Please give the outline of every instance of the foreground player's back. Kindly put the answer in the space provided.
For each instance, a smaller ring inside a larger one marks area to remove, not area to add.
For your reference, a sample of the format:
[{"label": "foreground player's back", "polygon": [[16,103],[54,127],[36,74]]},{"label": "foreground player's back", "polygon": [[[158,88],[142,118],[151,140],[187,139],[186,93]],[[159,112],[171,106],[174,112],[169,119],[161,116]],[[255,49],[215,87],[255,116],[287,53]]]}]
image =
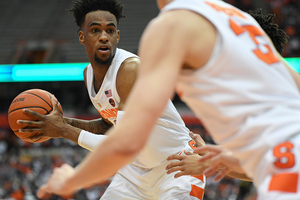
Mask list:
[{"label": "foreground player's back", "polygon": [[[224,2],[211,0],[207,1],[191,0],[187,2],[183,0],[177,0],[165,7],[163,11],[183,9],[191,10],[203,16],[215,26],[217,33],[217,37],[213,53],[208,63],[192,73],[188,69],[181,75],[178,89],[182,94],[182,98],[193,110],[202,121],[217,142],[235,151],[242,160],[254,156],[259,160],[259,155],[263,154],[267,148],[265,142],[276,143],[284,137],[288,137],[300,131],[298,126],[288,126],[292,124],[296,124],[300,116],[300,95],[295,83],[269,38],[251,16]],[[250,149],[261,146],[255,153],[249,151],[246,155],[242,148],[246,146]],[[253,168],[256,163],[247,166]],[[270,132],[276,128],[277,132]],[[267,136],[272,133],[272,138]]]}]

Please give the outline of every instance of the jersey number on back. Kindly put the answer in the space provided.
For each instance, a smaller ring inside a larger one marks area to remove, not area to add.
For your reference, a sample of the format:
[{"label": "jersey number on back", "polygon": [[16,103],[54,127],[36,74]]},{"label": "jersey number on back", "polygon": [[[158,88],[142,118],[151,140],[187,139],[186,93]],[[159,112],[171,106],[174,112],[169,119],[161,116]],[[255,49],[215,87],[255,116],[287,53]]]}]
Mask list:
[{"label": "jersey number on back", "polygon": [[281,168],[279,169],[284,169],[293,167],[295,164],[295,158],[293,153],[292,150],[294,146],[291,142],[285,142],[276,146],[273,150],[273,155],[275,156],[276,160],[274,163],[276,167]]},{"label": "jersey number on back", "polygon": [[261,60],[268,64],[272,64],[278,62],[279,60],[274,54],[272,51],[270,46],[268,45],[263,45],[268,49],[268,53],[264,53],[259,49],[259,45],[261,45],[256,39],[255,37],[258,36],[264,35],[264,34],[261,30],[256,27],[252,25],[247,25],[241,26],[236,23],[231,19],[229,20],[231,29],[232,29],[237,36],[238,36],[245,32],[248,32],[253,41],[257,46],[257,47],[258,48],[253,51],[256,56]]}]

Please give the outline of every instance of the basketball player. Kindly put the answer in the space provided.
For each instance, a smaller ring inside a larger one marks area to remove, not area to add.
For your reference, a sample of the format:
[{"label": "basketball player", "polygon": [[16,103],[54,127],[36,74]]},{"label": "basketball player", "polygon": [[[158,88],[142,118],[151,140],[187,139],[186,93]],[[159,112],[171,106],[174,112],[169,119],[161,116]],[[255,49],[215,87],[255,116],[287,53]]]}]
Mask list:
[{"label": "basketball player", "polygon": [[90,153],[76,169],[66,165],[55,171],[47,183],[40,188],[39,193],[50,192],[60,194],[73,192],[81,186],[100,180],[104,180],[133,159],[146,143],[153,127],[166,105],[175,88],[181,97],[200,119],[218,144],[232,151],[233,155],[238,158],[247,175],[251,178],[258,189],[258,199],[300,199],[299,185],[300,115],[300,96],[298,88],[300,84],[298,74],[290,68],[276,51],[270,39],[251,16],[224,2],[217,0],[156,0],[162,13],[147,26],[140,42],[139,52],[141,62],[138,79],[126,103],[125,114],[114,129],[110,129],[108,137],[95,149],[95,153]]},{"label": "basketball player", "polygon": [[[200,157],[186,151],[186,155],[182,154],[182,155],[175,154],[168,157],[168,160],[176,160],[169,164],[166,168],[168,170],[167,173],[172,173],[178,171],[175,175],[175,177],[179,177],[185,175],[197,175],[205,173],[206,177],[215,174],[216,171],[218,173],[213,180],[218,181],[226,175],[230,176],[234,174],[228,172],[235,172],[240,174],[238,178],[247,181],[253,181],[246,176],[241,176],[244,172],[237,159],[233,155],[232,157],[232,152],[218,145],[207,145],[198,153],[210,152],[202,156],[201,161],[203,163],[209,161],[209,163],[206,163],[207,168],[202,166],[204,165],[198,162],[199,158]],[[271,14],[263,15],[261,9],[257,9],[253,11],[249,11],[249,13],[259,24],[271,39],[277,51],[282,54],[284,49],[284,45],[288,43],[288,36],[284,30],[280,29],[278,25],[274,24],[274,20],[275,14]],[[190,135],[194,141],[201,141],[199,135],[191,133]]]},{"label": "basketball player", "polygon": [[[63,137],[71,140],[83,147],[93,151],[96,145],[106,138],[105,136],[92,134],[91,132],[100,134],[104,134],[109,127],[115,125],[124,113],[124,104],[135,80],[137,72],[137,68],[140,63],[138,56],[117,47],[120,37],[120,33],[117,27],[119,20],[123,17],[122,13],[123,5],[115,0],[78,0],[72,9],[76,22],[80,29],[78,34],[80,43],[84,45],[89,59],[91,63],[84,69],[84,78],[90,99],[95,107],[99,112],[102,118],[98,120],[88,121],[84,121],[75,119],[65,118],[66,122],[77,128],[66,125],[59,127],[57,121],[52,121],[55,126],[47,125],[44,127],[43,136],[54,137]],[[189,132],[179,114],[169,99],[163,112],[152,131],[152,135],[145,146],[134,159],[132,163],[119,170],[117,174],[112,173],[108,176],[114,175],[113,180],[101,198],[106,200],[117,199],[130,199],[152,200],[156,199],[165,200],[170,199],[191,200],[202,199],[205,183],[205,178],[203,175],[197,176],[186,176],[179,179],[175,179],[173,174],[166,174],[165,168],[168,163],[165,159],[172,154],[177,154],[185,149],[191,151],[195,142],[189,137]],[[109,163],[104,162],[97,166],[97,171],[102,170],[101,167]],[[123,146],[122,142],[117,145]],[[57,120],[63,121],[61,117]],[[131,146],[136,146],[132,142]],[[105,153],[105,151],[96,153]]]}]

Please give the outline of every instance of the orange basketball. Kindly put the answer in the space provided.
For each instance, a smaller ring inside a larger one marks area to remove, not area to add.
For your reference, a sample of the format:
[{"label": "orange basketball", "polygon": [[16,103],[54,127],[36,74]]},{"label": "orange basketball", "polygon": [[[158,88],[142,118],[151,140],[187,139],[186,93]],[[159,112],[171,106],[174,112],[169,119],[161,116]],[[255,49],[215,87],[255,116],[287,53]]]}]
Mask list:
[{"label": "orange basketball", "polygon": [[51,101],[52,97],[58,103],[58,107],[61,113],[63,113],[62,108],[60,104],[56,98],[50,93],[44,90],[40,89],[31,89],[23,92],[14,98],[10,105],[8,112],[8,120],[10,127],[17,136],[23,140],[29,142],[38,143],[43,142],[50,139],[49,137],[42,137],[34,141],[29,140],[26,138],[38,134],[38,132],[30,133],[20,133],[19,130],[21,128],[26,128],[26,126],[24,125],[17,124],[17,120],[21,119],[24,120],[29,120],[33,121],[38,120],[31,116],[24,114],[23,111],[24,108],[32,110],[42,115],[46,115],[52,112],[53,106]]}]

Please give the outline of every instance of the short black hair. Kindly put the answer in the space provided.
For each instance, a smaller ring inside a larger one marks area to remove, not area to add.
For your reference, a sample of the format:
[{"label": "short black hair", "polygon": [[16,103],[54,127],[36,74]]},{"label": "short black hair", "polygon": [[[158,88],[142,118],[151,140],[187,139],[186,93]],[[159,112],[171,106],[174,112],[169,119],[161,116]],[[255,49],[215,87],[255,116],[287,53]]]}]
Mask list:
[{"label": "short black hair", "polygon": [[76,23],[80,28],[83,23],[87,14],[91,12],[100,10],[107,11],[113,14],[116,18],[118,23],[121,18],[125,18],[126,17],[122,14],[124,5],[121,3],[115,0],[76,0],[78,1],[74,2],[73,6],[69,11],[71,14],[72,12]]},{"label": "short black hair", "polygon": [[274,20],[275,14],[271,14],[263,15],[262,13],[262,9],[257,9],[253,11],[251,9],[248,13],[257,21],[264,31],[265,31],[272,41],[277,51],[281,54],[282,54],[284,49],[284,45],[288,43],[288,39],[289,37],[284,30],[280,29],[278,25],[274,23]]}]

